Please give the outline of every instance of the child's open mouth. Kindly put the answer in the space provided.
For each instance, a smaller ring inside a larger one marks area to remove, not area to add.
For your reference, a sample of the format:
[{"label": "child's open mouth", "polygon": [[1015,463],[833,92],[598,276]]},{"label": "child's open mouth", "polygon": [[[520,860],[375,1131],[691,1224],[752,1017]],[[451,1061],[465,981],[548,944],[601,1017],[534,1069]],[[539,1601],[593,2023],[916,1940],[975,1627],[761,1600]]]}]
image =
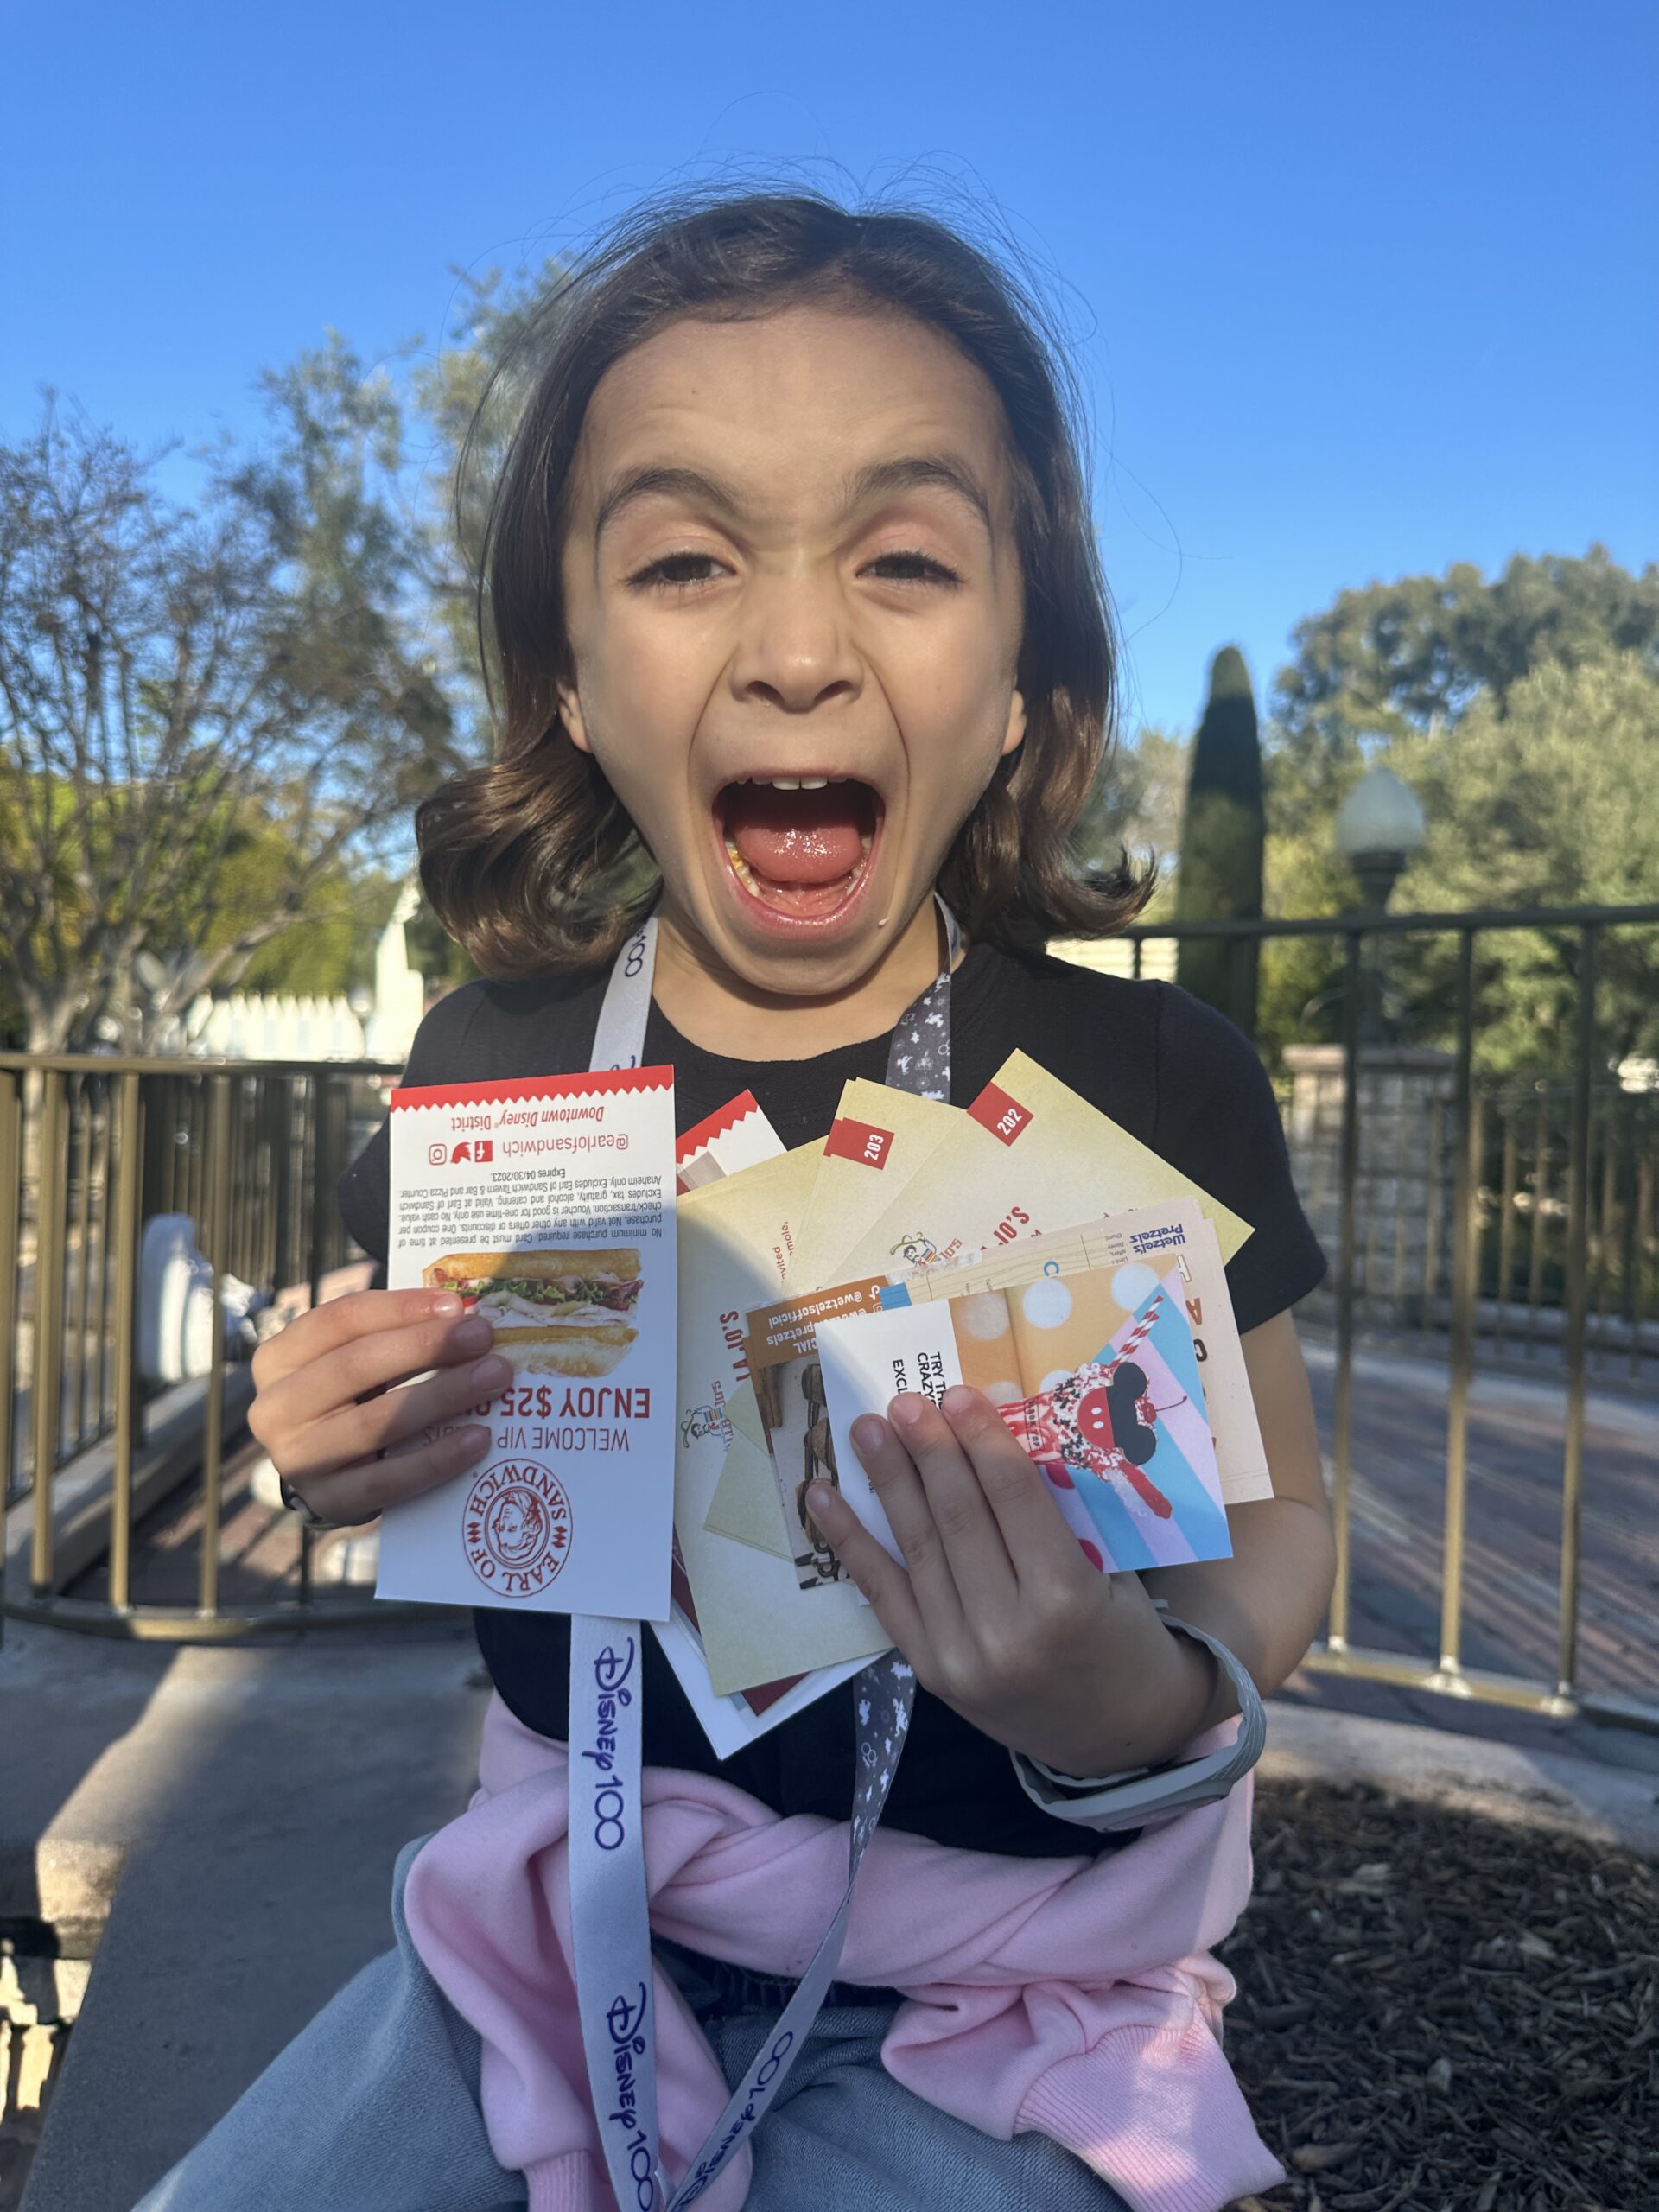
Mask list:
[{"label": "child's open mouth", "polygon": [[856,894],[868,872],[884,813],[880,796],[873,786],[855,778],[810,774],[795,778],[749,778],[727,785],[715,801],[715,823],[731,871],[743,893],[779,917],[799,922],[823,922],[837,914]]}]

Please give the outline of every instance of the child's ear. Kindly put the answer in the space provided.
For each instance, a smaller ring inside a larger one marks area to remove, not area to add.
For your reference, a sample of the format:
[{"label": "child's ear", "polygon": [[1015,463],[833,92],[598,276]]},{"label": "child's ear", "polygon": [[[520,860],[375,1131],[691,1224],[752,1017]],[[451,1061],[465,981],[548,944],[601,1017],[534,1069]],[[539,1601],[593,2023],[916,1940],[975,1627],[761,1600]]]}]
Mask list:
[{"label": "child's ear", "polygon": [[575,682],[560,682],[556,687],[556,696],[561,722],[571,741],[578,750],[591,755],[594,749],[587,728]]},{"label": "child's ear", "polygon": [[1005,757],[1015,751],[1023,741],[1027,729],[1027,709],[1022,693],[1016,688],[1011,696],[1007,728],[1001,749],[1001,754]]}]

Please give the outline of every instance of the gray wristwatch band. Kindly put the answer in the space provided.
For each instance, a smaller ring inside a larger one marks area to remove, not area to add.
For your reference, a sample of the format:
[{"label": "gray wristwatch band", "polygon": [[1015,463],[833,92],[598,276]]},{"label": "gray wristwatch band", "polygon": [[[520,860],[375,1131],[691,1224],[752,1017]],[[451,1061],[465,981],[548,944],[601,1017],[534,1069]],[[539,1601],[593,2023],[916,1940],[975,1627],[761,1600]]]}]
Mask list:
[{"label": "gray wristwatch band", "polygon": [[1115,1777],[1077,1777],[1064,1775],[1025,1753],[1011,1750],[1010,1757],[1022,1788],[1032,1801],[1054,1817],[1105,1834],[1222,1799],[1260,1759],[1265,1744],[1266,1725],[1262,1700],[1252,1678],[1235,1655],[1206,1631],[1169,1613],[1166,1600],[1154,1600],[1166,1628],[1195,1639],[1212,1653],[1230,1682],[1241,1710],[1236,1741],[1211,1752],[1166,1766],[1129,1770]]}]

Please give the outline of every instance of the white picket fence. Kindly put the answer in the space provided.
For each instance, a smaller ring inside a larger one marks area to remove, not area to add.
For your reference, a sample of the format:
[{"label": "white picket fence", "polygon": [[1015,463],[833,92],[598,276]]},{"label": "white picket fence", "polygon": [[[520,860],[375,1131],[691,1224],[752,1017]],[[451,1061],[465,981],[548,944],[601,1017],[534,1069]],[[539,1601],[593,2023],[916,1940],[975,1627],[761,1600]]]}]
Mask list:
[{"label": "white picket fence", "polygon": [[191,1002],[185,1014],[183,1049],[192,1056],[257,1060],[359,1059],[365,1057],[365,1028],[345,997],[232,992],[220,998],[202,995]]},{"label": "white picket fence", "polygon": [[[1052,957],[1102,973],[1126,977],[1134,976],[1134,944],[1128,939],[1109,938],[1099,939],[1051,940],[1046,949]],[[1178,944],[1173,938],[1147,939],[1142,945],[1141,978],[1171,982],[1175,980]]]}]

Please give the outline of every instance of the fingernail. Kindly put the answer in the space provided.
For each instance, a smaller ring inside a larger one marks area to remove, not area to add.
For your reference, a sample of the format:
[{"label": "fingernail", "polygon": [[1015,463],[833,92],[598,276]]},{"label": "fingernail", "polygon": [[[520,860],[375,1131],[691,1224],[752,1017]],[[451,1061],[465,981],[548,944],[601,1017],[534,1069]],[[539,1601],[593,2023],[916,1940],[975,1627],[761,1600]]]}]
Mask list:
[{"label": "fingernail", "polygon": [[807,1501],[810,1510],[815,1517],[820,1516],[828,1505],[833,1510],[832,1502],[837,1496],[832,1485],[820,1481],[810,1485],[807,1494]]},{"label": "fingernail", "polygon": [[906,1429],[912,1428],[923,1419],[927,1401],[918,1394],[905,1394],[893,1399],[888,1408],[889,1418],[897,1425]]},{"label": "fingernail", "polygon": [[877,1415],[865,1415],[854,1421],[849,1433],[855,1448],[863,1457],[872,1456],[882,1449],[887,1440],[886,1423]]},{"label": "fingernail", "polygon": [[965,1414],[974,1411],[980,1402],[980,1394],[966,1385],[954,1385],[946,1390],[941,1402],[941,1409],[947,1414]]},{"label": "fingernail", "polygon": [[454,1293],[441,1293],[433,1297],[430,1302],[429,1311],[435,1317],[446,1318],[461,1311],[462,1301],[459,1294]]},{"label": "fingernail", "polygon": [[474,1367],[469,1378],[470,1382],[487,1387],[505,1380],[512,1371],[511,1362],[504,1356],[493,1355]]},{"label": "fingernail", "polygon": [[460,1349],[469,1350],[489,1344],[493,1341],[493,1325],[487,1317],[474,1315],[461,1324],[454,1333],[454,1342]]},{"label": "fingernail", "polygon": [[491,1432],[486,1427],[470,1426],[461,1432],[460,1441],[468,1458],[475,1458],[487,1449],[491,1441]]}]

